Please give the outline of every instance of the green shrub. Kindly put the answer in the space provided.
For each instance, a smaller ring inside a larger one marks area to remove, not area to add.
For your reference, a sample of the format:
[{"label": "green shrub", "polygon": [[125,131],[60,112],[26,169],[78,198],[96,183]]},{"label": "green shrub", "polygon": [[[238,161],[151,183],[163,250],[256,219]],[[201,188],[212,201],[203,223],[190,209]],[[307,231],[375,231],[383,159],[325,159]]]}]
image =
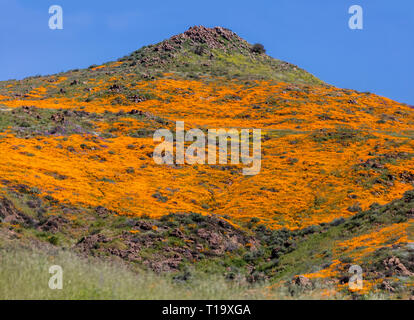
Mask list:
[{"label": "green shrub", "polygon": [[262,54],[264,54],[266,51],[263,45],[259,43],[257,43],[253,45],[252,49],[251,49],[253,53]]}]

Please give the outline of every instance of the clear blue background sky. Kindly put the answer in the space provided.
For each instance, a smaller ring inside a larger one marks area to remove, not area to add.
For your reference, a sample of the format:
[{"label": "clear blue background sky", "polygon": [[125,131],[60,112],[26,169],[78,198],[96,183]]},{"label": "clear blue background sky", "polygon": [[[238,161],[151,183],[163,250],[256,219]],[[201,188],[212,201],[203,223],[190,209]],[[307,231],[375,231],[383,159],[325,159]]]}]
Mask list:
[{"label": "clear blue background sky", "polygon": [[[260,0],[253,1],[235,0],[209,0],[205,1],[189,0],[110,0],[0,0],[0,80],[19,79],[32,75],[49,74],[117,59],[145,45],[155,43],[181,32],[193,25],[224,26],[234,31],[251,43],[262,42],[271,56],[297,64],[328,83],[341,87],[373,92],[403,102],[414,105],[414,0]],[[364,30],[349,30],[348,25],[348,8],[354,4],[362,5],[364,12]],[[49,16],[48,9],[53,3],[63,7],[64,30],[49,30],[48,25]]]}]

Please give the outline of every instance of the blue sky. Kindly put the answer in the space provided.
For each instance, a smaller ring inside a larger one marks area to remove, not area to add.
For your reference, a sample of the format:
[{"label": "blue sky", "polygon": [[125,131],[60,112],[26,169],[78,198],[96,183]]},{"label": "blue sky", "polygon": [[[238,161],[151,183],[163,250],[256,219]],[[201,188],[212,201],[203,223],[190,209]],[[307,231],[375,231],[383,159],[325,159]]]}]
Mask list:
[{"label": "blue sky", "polygon": [[[0,80],[17,79],[39,74],[50,74],[75,68],[81,68],[119,58],[145,45],[155,43],[181,32],[194,25],[221,26],[229,28],[251,43],[261,42],[271,56],[296,64],[329,83],[340,87],[373,92],[414,106],[414,1],[364,0],[258,0],[254,1],[234,0],[205,1],[185,0],[145,0],[122,0],[114,1],[92,0],[0,0]],[[348,8],[355,4],[362,6],[364,13],[364,30],[349,30],[348,25],[349,16]],[[49,16],[48,7],[55,4],[63,7],[63,30],[50,30],[48,26]]]}]

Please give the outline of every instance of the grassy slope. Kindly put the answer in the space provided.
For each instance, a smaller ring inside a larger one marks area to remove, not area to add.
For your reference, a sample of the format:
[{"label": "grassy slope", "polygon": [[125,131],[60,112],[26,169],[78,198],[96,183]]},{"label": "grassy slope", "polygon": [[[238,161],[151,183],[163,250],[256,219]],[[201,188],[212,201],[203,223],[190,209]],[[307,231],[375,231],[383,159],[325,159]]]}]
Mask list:
[{"label": "grassy slope", "polygon": [[[0,277],[1,297],[15,299],[27,298],[102,299],[110,298],[121,299],[169,299],[179,292],[181,298],[220,299],[256,299],[346,298],[352,295],[358,298],[408,298],[411,294],[410,287],[414,279],[394,272],[388,273],[382,262],[390,257],[398,257],[409,270],[414,270],[414,249],[404,244],[396,245],[400,237],[407,236],[412,242],[414,226],[411,213],[414,208],[414,192],[407,192],[403,198],[384,206],[377,205],[348,219],[338,219],[329,224],[323,224],[296,231],[278,230],[272,231],[254,220],[244,231],[234,231],[251,243],[255,243],[256,249],[251,251],[247,247],[221,253],[208,252],[210,243],[197,236],[211,219],[199,215],[181,216],[171,215],[159,220],[119,217],[110,215],[103,219],[98,219],[91,213],[84,212],[82,220],[60,226],[58,231],[47,231],[42,227],[48,224],[46,219],[37,221],[39,214],[25,204],[33,197],[23,198],[8,195],[14,206],[24,215],[36,221],[22,224],[18,229],[7,223],[3,224],[0,245],[1,268]],[[169,251],[173,248],[186,251],[191,250],[186,239],[191,239],[195,246],[205,246],[204,254],[198,257],[196,262],[183,259],[177,267],[168,273],[155,274],[135,259],[131,260],[112,250],[128,250],[120,240],[125,239],[124,227],[143,222],[157,228],[143,229],[132,237],[133,241],[146,243],[147,248],[138,252],[144,260],[160,264],[172,258],[168,254],[160,257],[160,252]],[[355,295],[345,286],[339,287],[330,280],[345,278],[349,275],[348,269],[351,264],[358,264],[363,267],[366,284],[371,289]],[[338,243],[351,240],[367,234],[381,240],[371,252],[364,252],[364,246],[357,246],[353,249],[345,252],[338,251]],[[48,268],[52,263],[63,266],[65,277],[65,291],[52,291],[47,288]],[[86,251],[81,250],[73,240],[81,238],[86,235],[106,235],[108,241],[95,243]],[[408,222],[408,228],[401,231],[394,230],[393,238],[380,239],[382,229]],[[306,273],[313,284],[307,288],[298,287],[290,282],[295,275]],[[232,233],[230,226],[221,227],[219,219],[219,224],[208,228],[220,234]],[[328,269],[333,273],[328,277],[323,276],[312,278],[312,272],[320,273]],[[390,293],[382,289],[384,281],[394,287],[394,292]],[[184,237],[178,237],[176,232],[178,225]],[[342,263],[335,264],[336,259]],[[151,289],[143,290],[143,286]]]}]

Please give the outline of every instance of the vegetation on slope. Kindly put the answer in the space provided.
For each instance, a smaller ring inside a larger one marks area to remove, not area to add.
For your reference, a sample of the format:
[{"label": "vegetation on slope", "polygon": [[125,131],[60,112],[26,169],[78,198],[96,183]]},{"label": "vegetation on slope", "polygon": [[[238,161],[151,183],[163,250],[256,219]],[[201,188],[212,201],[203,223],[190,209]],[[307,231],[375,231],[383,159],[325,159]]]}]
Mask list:
[{"label": "vegetation on slope", "polygon": [[[305,297],[343,298],[349,296],[356,298],[369,298],[373,295],[407,299],[412,295],[411,288],[414,282],[414,250],[412,246],[414,235],[414,191],[407,192],[403,198],[383,206],[375,204],[368,210],[347,219],[342,218],[296,231],[269,229],[256,218],[241,227],[235,227],[224,218],[196,214],[166,215],[158,219],[119,216],[99,206],[94,210],[82,210],[60,205],[52,200],[43,201],[30,191],[21,187],[20,192],[12,191],[0,201],[0,216],[2,227],[0,249],[8,259],[1,259],[6,273],[15,256],[9,254],[10,246],[17,241],[18,245],[46,249],[53,258],[53,263],[66,267],[67,263],[65,256],[75,253],[80,257],[75,259],[78,269],[83,265],[90,263],[105,272],[112,262],[120,266],[126,263],[128,274],[137,273],[140,281],[155,282],[157,278],[174,283],[181,283],[190,294],[202,294],[195,286],[206,288],[208,282],[215,277],[219,280],[218,296],[224,296],[235,287],[249,297],[274,298],[296,298]],[[63,293],[61,297],[74,298],[78,297],[89,298],[108,297],[109,291],[104,294],[91,292],[96,289],[96,283],[88,282],[79,287],[74,281],[70,292]],[[348,284],[350,276],[349,269],[354,263],[363,267],[364,289],[356,292],[349,289]],[[44,270],[49,265],[36,252],[33,264],[28,264],[27,268],[34,268],[37,262]],[[35,269],[39,277],[32,281],[44,281],[46,275]],[[14,244],[16,255],[28,255]],[[106,263],[87,262],[83,260],[92,258]],[[61,256],[59,247],[71,251]],[[307,282],[298,281],[300,274],[306,276]],[[125,297],[125,293],[117,292],[114,296]],[[53,295],[45,289],[45,297]],[[73,266],[68,266],[69,272],[73,272]],[[73,292],[80,288],[79,296]],[[10,281],[5,288],[12,287]],[[162,275],[168,271],[169,276]],[[86,277],[85,270],[81,274]]]},{"label": "vegetation on slope", "polygon": [[[66,249],[79,256],[126,263],[131,272],[169,272],[168,277],[186,283],[217,275],[244,289],[259,285],[259,296],[281,290],[294,298],[306,291],[312,294],[323,294],[328,298],[385,296],[395,298],[408,298],[412,293],[412,192],[414,180],[414,111],[409,106],[372,94],[331,87],[295,66],[270,58],[230,31],[222,28],[194,27],[182,34],[152,46],[145,47],[115,62],[54,75],[0,83],[0,164],[0,228],[2,241],[20,243],[31,242]],[[151,135],[158,128],[174,129],[176,120],[184,120],[187,128],[262,128],[262,170],[257,176],[242,176],[240,165],[156,165],[151,157],[155,146]],[[367,282],[364,291],[355,293],[348,290],[348,270],[351,263],[363,266]],[[109,297],[101,292],[96,293],[75,286],[80,295],[65,293],[61,297],[81,297]],[[2,263],[10,269],[14,261],[2,259]],[[75,259],[79,269],[89,262]],[[35,260],[44,261],[44,253],[40,252]],[[124,292],[115,297],[127,297]]]}]

